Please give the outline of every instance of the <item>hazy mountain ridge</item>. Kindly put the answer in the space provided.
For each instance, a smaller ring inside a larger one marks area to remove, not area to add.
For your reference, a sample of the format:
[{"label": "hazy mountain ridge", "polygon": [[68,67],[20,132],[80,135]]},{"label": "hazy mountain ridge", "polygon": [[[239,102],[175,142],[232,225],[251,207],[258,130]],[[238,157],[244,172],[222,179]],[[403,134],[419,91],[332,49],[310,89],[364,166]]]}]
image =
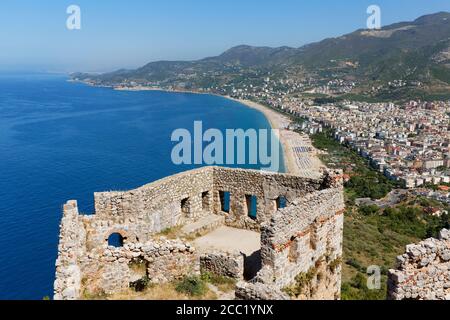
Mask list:
[{"label": "hazy mountain ridge", "polygon": [[367,30],[361,29],[340,37],[327,39],[298,48],[285,47],[273,48],[242,45],[234,47],[215,57],[210,57],[196,61],[164,61],[152,62],[135,70],[122,70],[97,76],[76,73],[73,77],[79,80],[89,80],[95,84],[110,85],[118,85],[126,83],[150,84],[198,89],[245,81],[245,77],[254,78],[270,75],[284,77],[288,74],[291,76],[320,78],[330,76],[351,79],[368,85],[378,81],[409,80],[419,81],[427,84],[450,85],[450,12],[442,12],[423,16],[412,22],[401,22],[390,25],[378,30]]}]

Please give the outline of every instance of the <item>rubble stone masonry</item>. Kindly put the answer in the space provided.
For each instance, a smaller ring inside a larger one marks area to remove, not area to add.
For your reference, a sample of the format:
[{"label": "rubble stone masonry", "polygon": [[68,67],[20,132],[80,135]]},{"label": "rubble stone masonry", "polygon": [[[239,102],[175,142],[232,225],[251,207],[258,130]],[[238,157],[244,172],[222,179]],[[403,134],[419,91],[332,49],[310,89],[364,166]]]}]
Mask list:
[{"label": "rubble stone masonry", "polygon": [[[95,193],[95,215],[79,215],[76,201],[69,201],[64,206],[56,266],[55,299],[87,299],[124,291],[137,281],[145,279],[155,284],[168,282],[188,274],[198,274],[203,270],[239,279],[236,290],[236,299],[288,298],[309,299],[337,299],[340,295],[341,267],[337,264],[342,254],[342,235],[344,202],[341,172],[328,170],[319,180],[283,174],[249,170],[207,167],[171,176],[131,191]],[[225,226],[261,232],[261,250],[256,257],[260,257],[259,270],[252,279],[243,279],[247,267],[237,247],[235,252],[199,252],[183,237],[170,240],[161,235],[163,231],[196,222],[209,215],[223,215]],[[315,276],[312,280],[307,293],[296,296],[288,295],[285,289],[295,284],[297,276],[310,271],[315,269]],[[111,235],[116,235],[122,243],[114,247],[107,243]],[[256,212],[251,213],[252,209],[249,202],[251,198],[256,199]],[[280,198],[286,201],[286,208],[280,208]],[[229,195],[229,207],[225,206],[225,195]]]},{"label": "rubble stone masonry", "polygon": [[430,238],[417,244],[411,244],[406,247],[406,253],[397,258],[397,270],[389,270],[389,278],[388,282],[389,298],[393,300],[450,300],[450,231],[445,229],[439,233],[439,239]]}]

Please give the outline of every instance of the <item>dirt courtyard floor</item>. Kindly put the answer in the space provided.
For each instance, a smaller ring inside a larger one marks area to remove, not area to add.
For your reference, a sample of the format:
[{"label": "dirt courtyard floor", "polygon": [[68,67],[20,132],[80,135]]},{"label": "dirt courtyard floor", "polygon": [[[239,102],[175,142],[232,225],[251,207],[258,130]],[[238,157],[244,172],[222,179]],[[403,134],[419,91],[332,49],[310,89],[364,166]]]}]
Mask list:
[{"label": "dirt courtyard floor", "polygon": [[261,246],[260,241],[260,234],[256,232],[223,226],[203,236],[198,238],[194,241],[194,245],[199,252],[210,252],[214,250],[227,251],[239,251],[249,256],[253,254],[256,251],[260,250]]}]

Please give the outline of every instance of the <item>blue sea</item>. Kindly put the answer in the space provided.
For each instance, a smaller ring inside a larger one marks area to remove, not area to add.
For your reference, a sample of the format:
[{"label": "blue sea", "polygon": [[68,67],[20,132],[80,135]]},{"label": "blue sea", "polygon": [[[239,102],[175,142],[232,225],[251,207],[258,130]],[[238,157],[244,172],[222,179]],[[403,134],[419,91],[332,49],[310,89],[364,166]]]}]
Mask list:
[{"label": "blue sea", "polygon": [[[82,213],[93,213],[93,193],[97,191],[122,190],[131,189],[175,173],[191,169],[196,166],[174,165],[171,160],[171,151],[175,144],[170,138],[174,129],[183,128],[193,131],[194,120],[202,120],[204,129],[269,129],[270,125],[262,114],[239,103],[218,96],[152,91],[130,92],[88,86],[83,84],[67,82],[67,76],[39,74],[1,74],[0,79],[0,299],[40,299],[52,295],[62,204],[71,199],[77,199]],[[243,165],[239,167],[258,169],[259,165]],[[282,159],[280,171],[284,171]]]}]

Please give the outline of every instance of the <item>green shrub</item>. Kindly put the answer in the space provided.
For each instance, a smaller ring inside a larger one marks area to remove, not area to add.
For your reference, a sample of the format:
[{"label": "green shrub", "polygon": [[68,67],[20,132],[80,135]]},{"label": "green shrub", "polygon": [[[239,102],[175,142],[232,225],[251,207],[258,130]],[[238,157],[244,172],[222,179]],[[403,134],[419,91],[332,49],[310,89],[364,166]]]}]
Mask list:
[{"label": "green shrub", "polygon": [[366,269],[362,266],[361,265],[356,259],[352,258],[351,258],[346,261],[347,266],[348,265],[351,266],[359,271],[364,272],[365,270]]},{"label": "green shrub", "polygon": [[371,167],[367,160],[363,158],[355,151],[341,144],[333,138],[333,131],[325,128],[324,132],[313,135],[311,137],[314,147],[328,152],[328,155],[321,156],[322,160],[327,164],[332,163],[333,167],[343,169],[345,173],[349,174],[351,177],[349,181],[345,183],[347,199],[352,205],[355,198],[364,198],[379,199],[383,198],[394,188],[400,187],[399,183],[390,180],[381,173]]},{"label": "green shrub", "polygon": [[201,274],[201,279],[212,284],[216,285],[220,285],[235,284],[236,282],[236,280],[232,278],[224,276],[209,272],[205,272]]},{"label": "green shrub", "polygon": [[222,291],[229,291],[234,289],[236,284],[236,279],[235,279],[228,277],[209,272],[203,272],[201,276],[201,279],[206,282],[210,283],[216,286]]},{"label": "green shrub", "polygon": [[204,295],[207,291],[207,287],[205,282],[201,277],[197,276],[186,276],[178,282],[175,287],[176,291],[187,294],[191,296],[200,296]]},{"label": "green shrub", "polygon": [[328,268],[333,272],[335,272],[336,269],[342,265],[342,259],[341,257],[337,257],[337,258],[333,260],[328,263]]},{"label": "green shrub", "polygon": [[312,267],[308,272],[304,273],[299,273],[295,278],[295,282],[293,285],[283,288],[282,290],[290,296],[293,297],[297,297],[302,294],[308,294],[308,291],[312,290],[310,289],[312,281],[318,274],[318,267]]},{"label": "green shrub", "polygon": [[130,283],[129,286],[137,292],[141,292],[145,290],[149,285],[150,284],[150,280],[148,276],[146,276],[136,281]]},{"label": "green shrub", "polygon": [[365,275],[361,273],[357,273],[351,280],[351,281],[343,283],[341,289],[341,300],[385,300],[387,296],[387,289],[386,284],[387,280],[385,276],[383,276],[381,281],[382,287],[378,290],[372,290],[367,287],[367,279]]},{"label": "green shrub", "polygon": [[378,206],[374,205],[370,205],[366,206],[361,206],[359,209],[359,213],[363,215],[368,216],[378,214],[379,210]]}]

